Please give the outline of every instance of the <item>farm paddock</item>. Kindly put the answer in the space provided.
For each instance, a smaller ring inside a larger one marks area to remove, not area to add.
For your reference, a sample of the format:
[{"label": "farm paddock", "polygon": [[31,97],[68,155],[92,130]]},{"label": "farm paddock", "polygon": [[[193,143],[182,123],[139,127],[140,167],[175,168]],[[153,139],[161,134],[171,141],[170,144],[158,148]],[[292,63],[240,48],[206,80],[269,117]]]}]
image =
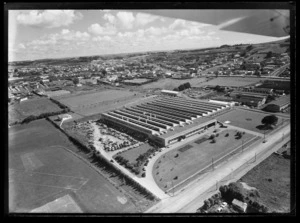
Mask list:
[{"label": "farm paddock", "polygon": [[288,159],[278,155],[273,154],[251,170],[238,181],[247,183],[249,186],[254,187],[259,191],[260,197],[258,198],[261,203],[268,207],[269,212],[284,213],[289,213],[291,210],[291,192],[290,163],[290,159]]},{"label": "farm paddock", "polygon": [[[85,162],[72,154],[63,147],[74,151],[78,150],[68,141],[67,137],[56,129],[47,120],[37,120],[26,125],[11,127],[9,130],[9,211],[13,213],[28,212],[64,196],[69,195],[83,212],[88,213],[135,212],[139,211],[129,198],[114,187],[105,178],[100,175]],[[34,138],[34,140],[28,140],[29,137]]]},{"label": "farm paddock", "polygon": [[59,99],[58,100],[64,104],[65,104],[71,107],[71,108],[75,108],[96,106],[97,104],[102,103],[106,101],[110,101],[118,99],[122,99],[122,98],[134,95],[134,93],[129,91],[119,90],[106,90],[104,91],[94,92],[86,94],[74,95],[67,96]]},{"label": "farm paddock", "polygon": [[77,114],[84,117],[93,115],[108,111],[117,107],[123,106],[129,103],[134,103],[142,98],[143,94],[136,92],[125,90],[108,89],[108,90],[101,91],[81,94],[72,95],[64,97],[55,98],[55,99],[68,106]]},{"label": "farm paddock", "polygon": [[41,98],[37,98],[29,99],[26,101],[20,102],[9,106],[9,113],[8,111],[9,117],[9,123],[15,122],[17,121],[21,121],[27,117],[31,115],[37,116],[43,114],[43,113],[58,112],[62,110],[62,109],[48,99],[48,98],[43,97]]}]

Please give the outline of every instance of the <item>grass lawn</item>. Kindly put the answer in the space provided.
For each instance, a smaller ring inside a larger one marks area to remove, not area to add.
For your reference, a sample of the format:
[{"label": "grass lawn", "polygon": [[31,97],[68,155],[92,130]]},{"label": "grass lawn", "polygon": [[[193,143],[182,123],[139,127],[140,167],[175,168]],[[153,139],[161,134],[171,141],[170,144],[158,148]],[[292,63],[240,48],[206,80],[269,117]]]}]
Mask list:
[{"label": "grass lawn", "polygon": [[18,103],[12,104],[14,105],[9,106],[9,123],[17,121],[21,121],[25,118],[31,115],[35,115],[35,116],[39,115],[43,113],[54,112],[61,111],[61,108],[60,108],[55,104],[48,99],[49,98],[37,98],[29,99],[29,100]]},{"label": "grass lawn", "polygon": [[[216,117],[217,120],[221,122],[230,121],[229,125],[231,125],[246,129],[253,131],[258,132],[263,134],[265,130],[261,129],[262,125],[261,120],[266,116],[270,114],[266,114],[258,112],[241,109],[235,109],[222,115]],[[282,118],[278,116],[278,124],[282,123]],[[266,133],[267,133],[273,130],[267,130]]]},{"label": "grass lawn", "polygon": [[[241,139],[235,139],[236,130],[225,130],[220,132],[218,137],[216,137],[216,143],[211,143],[212,140],[206,140],[200,143],[199,139],[205,137],[205,136],[200,137],[200,138],[188,143],[192,148],[186,149],[181,149],[186,146],[182,146],[167,153],[158,159],[154,165],[153,171],[153,175],[156,182],[163,190],[169,189],[172,185],[172,179],[173,181],[173,185],[175,185],[186,179],[193,174],[202,169],[206,167],[212,163],[212,159],[216,160],[220,158],[229,152],[238,147],[242,145],[242,139],[244,143],[254,137],[253,135],[245,133]],[[225,136],[228,132],[229,134],[226,138]],[[173,179],[177,177],[179,179]]]},{"label": "grass lawn", "polygon": [[274,212],[286,213],[290,211],[290,201],[291,197],[290,192],[290,160],[273,154],[272,155],[255,167],[239,180],[239,181],[247,183],[249,186],[254,187],[259,191],[260,196],[259,201],[267,206],[271,212],[276,211]]},{"label": "grass lawn", "polygon": [[9,130],[9,208],[10,212],[27,212],[53,201],[66,195],[70,195],[83,212],[103,213],[116,212],[136,212],[136,206],[104,178],[83,161],[61,147],[66,147],[72,150],[76,150],[64,135],[56,129],[47,120],[37,120],[26,125],[11,127]]},{"label": "grass lawn", "polygon": [[135,163],[137,158],[138,158],[140,154],[144,154],[145,153],[150,149],[153,148],[148,144],[144,144],[140,146],[126,151],[120,154],[120,156],[121,156],[126,159],[131,163]]}]

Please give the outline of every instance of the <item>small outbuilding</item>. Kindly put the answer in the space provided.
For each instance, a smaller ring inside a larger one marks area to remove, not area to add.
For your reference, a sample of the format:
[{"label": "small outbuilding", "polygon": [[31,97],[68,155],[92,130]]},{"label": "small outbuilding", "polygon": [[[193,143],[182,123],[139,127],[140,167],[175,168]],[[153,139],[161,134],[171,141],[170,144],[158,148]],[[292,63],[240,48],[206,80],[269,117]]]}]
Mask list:
[{"label": "small outbuilding", "polygon": [[233,208],[240,212],[245,213],[247,208],[247,203],[245,203],[236,199],[235,198],[232,202],[232,204]]}]

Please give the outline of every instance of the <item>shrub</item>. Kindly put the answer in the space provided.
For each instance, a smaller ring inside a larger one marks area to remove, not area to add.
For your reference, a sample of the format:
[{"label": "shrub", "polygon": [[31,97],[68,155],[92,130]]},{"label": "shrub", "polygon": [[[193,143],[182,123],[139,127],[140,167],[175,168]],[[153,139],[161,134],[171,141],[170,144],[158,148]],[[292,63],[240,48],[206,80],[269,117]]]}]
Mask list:
[{"label": "shrub", "polygon": [[226,132],[225,137],[228,137],[229,135],[229,133],[227,133]]}]

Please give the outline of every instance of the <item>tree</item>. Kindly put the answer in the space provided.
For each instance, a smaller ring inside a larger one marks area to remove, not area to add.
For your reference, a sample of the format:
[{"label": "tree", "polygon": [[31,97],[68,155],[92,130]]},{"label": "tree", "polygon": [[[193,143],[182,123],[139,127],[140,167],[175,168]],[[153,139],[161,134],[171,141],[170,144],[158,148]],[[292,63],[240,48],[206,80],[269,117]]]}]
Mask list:
[{"label": "tree", "polygon": [[272,51],[269,51],[266,55],[265,59],[266,58],[271,58],[273,54]]},{"label": "tree", "polygon": [[253,45],[250,45],[246,47],[246,50],[249,51],[253,49]]},{"label": "tree", "polygon": [[186,83],[184,83],[185,90],[186,89],[191,88],[191,84],[188,82]]},{"label": "tree", "polygon": [[242,51],[240,54],[241,57],[244,57],[246,55],[246,51]]},{"label": "tree", "polygon": [[76,76],[73,80],[74,85],[75,84],[78,84],[79,82],[79,78],[77,77]]},{"label": "tree", "polygon": [[276,125],[278,121],[278,117],[274,115],[268,115],[270,116],[265,116],[262,120],[261,122],[263,122],[261,123],[267,126]]},{"label": "tree", "polygon": [[206,210],[211,207],[212,204],[211,204],[209,200],[204,200],[204,204],[201,209],[204,210]]}]

